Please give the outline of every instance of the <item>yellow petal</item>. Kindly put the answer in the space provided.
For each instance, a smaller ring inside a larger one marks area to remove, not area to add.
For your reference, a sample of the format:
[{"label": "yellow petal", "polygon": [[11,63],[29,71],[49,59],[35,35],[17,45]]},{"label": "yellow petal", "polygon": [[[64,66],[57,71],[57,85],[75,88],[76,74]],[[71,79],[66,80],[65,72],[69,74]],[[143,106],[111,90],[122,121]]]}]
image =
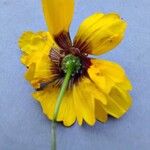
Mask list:
[{"label": "yellow petal", "polygon": [[54,88],[50,86],[46,87],[44,90],[40,91],[37,91],[33,93],[33,97],[39,102],[40,102],[41,105],[44,113],[45,114],[47,115],[49,119],[52,119],[53,115],[54,109],[55,104],[58,93],[58,89],[56,88]]},{"label": "yellow petal", "polygon": [[104,123],[108,120],[108,116],[107,112],[102,108],[104,107],[102,107],[100,102],[96,100],[95,103],[95,115],[97,120]]},{"label": "yellow petal", "polygon": [[[53,80],[57,75],[58,74],[54,74],[51,70],[51,69],[53,66],[53,64],[52,64],[48,55],[43,55],[41,54],[38,58],[37,56],[36,62],[35,62],[28,66],[28,70],[26,74],[25,73],[25,78],[30,82],[33,87],[37,88],[38,86],[38,89],[41,83],[46,83]],[[33,58],[36,53],[33,53],[32,57],[33,55]],[[30,79],[29,77],[30,75]]]},{"label": "yellow petal", "polygon": [[[88,70],[89,75],[91,79],[99,89],[105,96],[107,99],[107,104],[104,105],[104,104],[99,101],[99,105],[104,109],[103,114],[104,112],[107,114],[111,115],[116,118],[119,118],[128,111],[132,104],[132,100],[130,95],[128,91],[131,90],[131,84],[126,75],[123,69],[118,64],[111,62],[110,62],[103,60],[99,60],[93,59],[91,60],[92,64],[91,66]],[[102,76],[105,80],[105,82],[102,82]],[[97,113],[99,113],[98,111],[97,109]]]},{"label": "yellow petal", "polygon": [[121,66],[113,62],[111,62],[104,60],[99,60],[93,59],[91,60],[92,64],[88,70],[88,73],[90,77],[93,81],[99,88],[107,93],[108,93],[115,84],[116,83],[120,83],[124,82],[124,80],[126,76],[124,71]]},{"label": "yellow petal", "polygon": [[28,31],[30,32],[24,32],[20,38],[18,43],[21,50],[26,54],[32,54],[30,53],[39,51],[42,53],[49,53],[50,49],[52,46],[53,44],[54,46],[54,40],[53,42],[52,38],[48,32],[38,32],[36,33],[32,32]]},{"label": "yellow petal", "polygon": [[21,37],[19,41],[19,46],[23,52],[23,56],[21,58],[21,62],[27,66],[28,68],[26,75],[25,73],[25,78],[29,81],[34,88],[39,88],[41,83],[50,81],[54,76],[50,69],[52,66],[52,64],[49,57],[50,50],[52,46],[55,46],[55,44],[50,35],[48,32],[39,32],[35,33],[31,32],[25,32]]},{"label": "yellow petal", "polygon": [[30,69],[27,69],[29,70],[25,73],[27,74],[25,75],[27,80],[31,81],[33,78],[35,70],[35,64],[34,63],[30,65]]},{"label": "yellow petal", "polygon": [[119,86],[126,91],[131,91],[132,89],[132,85],[130,81],[126,75],[124,78],[124,81],[120,83],[118,83],[118,87]]},{"label": "yellow petal", "polygon": [[132,105],[132,101],[131,97],[128,92],[125,91],[120,88],[121,89],[117,88],[112,88],[111,92],[110,92],[108,96],[107,94],[108,101],[107,105],[103,105],[104,110],[109,114],[116,118],[119,118],[126,113],[131,106]]},{"label": "yellow petal", "polygon": [[74,123],[76,119],[76,115],[74,105],[74,101],[73,97],[72,90],[68,90],[70,91],[67,91],[62,101],[61,107],[59,112],[58,115],[58,122],[59,120],[61,121],[62,119],[65,126],[70,126]]},{"label": "yellow petal", "polygon": [[97,55],[102,54],[112,49],[118,45],[121,41],[123,39],[126,27],[126,25],[125,21],[122,20],[118,14],[112,13],[108,14],[96,13],[84,20],[81,24],[79,28],[76,36],[74,40],[74,46],[79,48],[82,51],[86,53],[93,54]]},{"label": "yellow petal", "polygon": [[[55,88],[51,86],[47,86],[43,91],[40,91],[33,93],[33,97],[38,101],[39,101],[42,107],[44,114],[46,114],[49,119],[51,120],[53,116],[55,106],[57,97],[59,93],[59,89]],[[70,91],[68,91],[65,95],[62,101],[62,104],[61,104],[57,119],[57,121],[61,121],[63,122],[65,126],[70,126],[75,122],[76,118],[75,112],[74,109],[73,101],[73,97]]]},{"label": "yellow petal", "polygon": [[129,94],[130,93],[126,91],[120,87],[116,85],[116,86],[112,88],[111,93],[110,91],[109,96],[113,99],[126,111],[130,108],[132,104],[131,97]]},{"label": "yellow petal", "polygon": [[64,44],[69,44],[70,46],[70,38],[68,33],[69,29],[69,27],[71,23],[73,17],[74,7],[74,0],[42,0],[43,8],[44,13],[46,22],[47,23],[50,34],[53,36],[57,43],[60,47],[63,47]]},{"label": "yellow petal", "polygon": [[91,93],[90,94],[91,89],[89,88],[90,80],[86,79],[88,78],[83,78],[79,83],[74,85],[73,88],[73,93],[75,109],[77,116],[77,120],[80,126],[81,125],[82,125],[84,119],[89,125],[94,125],[95,121],[95,108],[94,99]]}]

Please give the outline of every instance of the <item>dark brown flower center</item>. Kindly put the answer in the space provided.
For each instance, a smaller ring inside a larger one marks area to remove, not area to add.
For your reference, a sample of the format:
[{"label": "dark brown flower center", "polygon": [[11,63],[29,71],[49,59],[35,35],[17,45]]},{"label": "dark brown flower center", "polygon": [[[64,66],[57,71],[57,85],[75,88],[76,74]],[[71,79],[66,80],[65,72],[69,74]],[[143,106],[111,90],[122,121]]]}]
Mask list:
[{"label": "dark brown flower center", "polygon": [[47,85],[51,84],[52,86],[59,87],[61,86],[64,80],[64,78],[66,74],[67,64],[64,64],[68,62],[66,61],[68,58],[72,61],[75,60],[77,64],[75,67],[75,69],[72,74],[72,76],[69,83],[69,88],[71,88],[73,84],[78,83],[79,80],[80,82],[81,77],[85,76],[89,76],[88,75],[87,71],[91,64],[90,58],[88,58],[88,54],[84,53],[82,53],[79,49],[74,47],[69,47],[71,48],[60,49],[62,48],[51,48],[49,56],[50,60],[52,64],[52,65],[50,68],[51,71],[54,77],[52,78],[47,82],[41,83],[41,87],[38,89],[36,90],[43,90]]},{"label": "dark brown flower center", "polygon": [[56,73],[57,75],[55,80],[54,78],[55,86],[60,86],[62,84],[66,71],[65,73],[65,68],[62,64],[66,57],[67,59],[68,55],[70,57],[69,60],[72,57],[77,59],[78,61],[77,60],[78,65],[76,66],[75,70],[72,75],[72,77],[70,81],[70,86],[76,82],[79,81],[82,76],[86,76],[87,74],[87,70],[91,64],[90,59],[86,56],[89,56],[86,54],[81,52],[78,48],[72,47],[65,49],[52,48],[50,52],[50,59],[53,63],[53,67],[51,69],[55,75]]}]

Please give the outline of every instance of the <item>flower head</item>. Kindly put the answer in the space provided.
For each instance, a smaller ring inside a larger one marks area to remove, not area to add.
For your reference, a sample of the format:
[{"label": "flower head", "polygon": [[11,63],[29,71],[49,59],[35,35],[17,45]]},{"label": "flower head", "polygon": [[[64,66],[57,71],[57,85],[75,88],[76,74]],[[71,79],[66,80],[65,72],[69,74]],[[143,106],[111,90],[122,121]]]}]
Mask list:
[{"label": "flower head", "polygon": [[118,45],[121,41],[123,39],[126,27],[126,23],[118,14],[114,13],[105,14],[101,13],[95,13],[82,22],[73,41],[70,39],[69,28],[73,16],[74,6],[74,0],[42,0],[42,2],[45,18],[48,28],[48,32],[25,32],[21,37],[19,41],[19,45],[24,54],[21,58],[22,63],[27,66],[27,72],[24,76],[36,90],[33,94],[34,98],[39,101],[43,109],[43,112],[47,115],[49,119],[52,119],[57,96],[64,79],[66,72],[70,65],[70,62],[74,64],[69,85],[65,94],[56,120],[63,122],[65,126],[70,126],[77,120],[78,124],[82,125],[83,121],[87,122],[90,125],[94,125],[95,121],[98,120],[102,122],[106,122],[108,118],[108,114],[116,118],[120,118],[128,110],[131,105],[131,99],[129,92],[132,88],[130,82],[121,66],[113,62],[91,58],[88,55],[99,55],[105,53]]}]

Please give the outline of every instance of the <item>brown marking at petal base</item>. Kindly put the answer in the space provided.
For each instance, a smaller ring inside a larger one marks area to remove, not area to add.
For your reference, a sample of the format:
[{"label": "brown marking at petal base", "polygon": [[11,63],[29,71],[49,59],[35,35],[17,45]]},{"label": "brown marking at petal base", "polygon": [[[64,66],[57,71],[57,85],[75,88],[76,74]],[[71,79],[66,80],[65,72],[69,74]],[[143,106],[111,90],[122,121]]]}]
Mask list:
[{"label": "brown marking at petal base", "polygon": [[81,39],[79,40],[75,40],[73,46],[79,49],[80,49],[81,53],[91,53],[89,52],[90,50],[90,46],[86,41],[82,41]]},{"label": "brown marking at petal base", "polygon": [[[75,74],[71,77],[68,87],[68,89],[72,88],[73,84],[80,82],[80,79],[85,76],[88,77],[87,69],[88,71],[88,69],[91,65],[92,64],[90,58],[83,56],[79,55],[81,56],[79,56],[81,60],[82,66],[81,70],[80,70]],[[60,88],[64,80],[65,74],[61,69],[61,68],[56,65],[54,65],[55,67],[50,70],[55,74],[57,74],[57,77],[50,83],[48,83],[53,85],[54,85],[54,86],[59,88],[59,86]]]},{"label": "brown marking at petal base", "polygon": [[54,39],[59,46],[63,49],[67,49],[73,46],[72,45],[72,44],[69,32],[66,32],[64,31],[60,33],[59,34],[54,36]]},{"label": "brown marking at petal base", "polygon": [[79,70],[74,74],[72,76],[69,83],[68,88],[72,88],[73,84],[80,82],[81,78],[85,76],[86,77],[88,77],[88,75],[87,71],[89,67],[90,67],[92,63],[90,58],[88,58],[88,54],[87,53],[80,50],[79,48],[75,47],[68,47],[67,49],[59,48],[51,48],[50,50],[49,57],[52,64],[52,66],[50,68],[51,72],[53,76],[53,78],[51,78],[51,80],[45,83],[41,83],[41,87],[38,89],[36,90],[43,90],[46,86],[50,84],[51,85],[60,88],[64,80],[65,74],[65,73],[62,68],[62,62],[63,58],[69,54],[71,54],[79,58],[81,62],[82,66],[80,70]]},{"label": "brown marking at petal base", "polygon": [[60,66],[60,64],[62,60],[65,56],[65,53],[63,49],[53,48],[51,48],[49,55],[50,60],[55,64],[55,65]]}]

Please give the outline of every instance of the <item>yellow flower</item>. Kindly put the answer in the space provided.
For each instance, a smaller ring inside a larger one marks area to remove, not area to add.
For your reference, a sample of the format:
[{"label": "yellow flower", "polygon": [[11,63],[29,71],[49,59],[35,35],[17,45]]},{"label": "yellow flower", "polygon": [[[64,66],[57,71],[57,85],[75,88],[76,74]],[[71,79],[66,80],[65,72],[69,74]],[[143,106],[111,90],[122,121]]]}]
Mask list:
[{"label": "yellow flower", "polygon": [[63,61],[67,56],[72,55],[79,59],[81,66],[73,73],[67,90],[65,94],[56,120],[62,122],[66,126],[70,126],[77,120],[78,124],[82,125],[83,121],[93,126],[96,120],[103,122],[107,121],[109,115],[119,119],[129,108],[132,102],[129,93],[132,88],[131,84],[121,66],[113,62],[91,58],[87,55],[99,55],[107,52],[117,46],[121,41],[123,39],[126,27],[126,22],[120,18],[119,14],[113,13],[106,14],[100,13],[95,13],[82,22],[72,43],[69,32],[69,28],[73,16],[74,8],[74,0],[42,0],[42,3],[45,17],[49,32],[25,32],[21,37],[19,41],[19,46],[24,54],[21,58],[22,63],[27,66],[27,72],[25,75],[26,78],[37,91],[33,93],[33,97],[41,104],[43,111],[48,117],[50,119],[52,119],[57,96],[64,79],[65,73],[65,68],[63,68]]}]

